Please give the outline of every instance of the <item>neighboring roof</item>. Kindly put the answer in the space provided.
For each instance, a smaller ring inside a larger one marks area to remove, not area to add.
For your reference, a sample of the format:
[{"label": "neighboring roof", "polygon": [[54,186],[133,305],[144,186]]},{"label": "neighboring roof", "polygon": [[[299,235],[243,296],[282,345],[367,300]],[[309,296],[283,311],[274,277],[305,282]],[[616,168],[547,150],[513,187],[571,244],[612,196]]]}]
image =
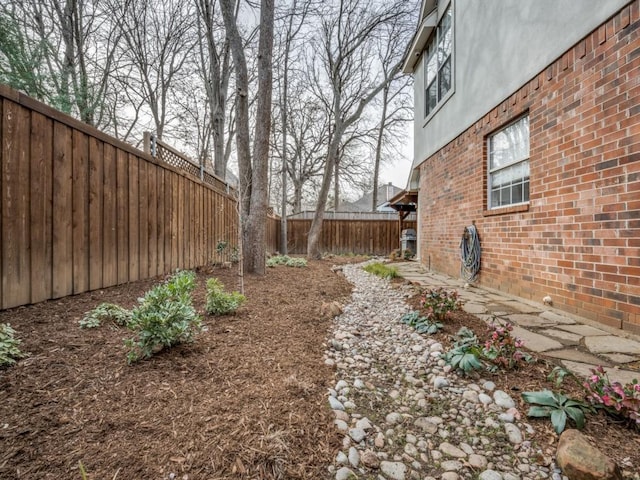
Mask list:
[{"label": "neighboring roof", "polygon": [[[364,212],[371,211],[371,207],[373,198],[373,192],[366,193],[359,199],[354,202],[342,202],[337,210],[343,212]],[[383,184],[378,186],[378,204],[375,211],[393,211],[386,205],[388,200],[402,191],[402,188],[390,184]]]},{"label": "neighboring roof", "polygon": [[415,66],[427,42],[433,31],[437,27],[438,17],[437,0],[423,0],[422,4],[419,24],[416,32],[408,49],[404,60],[402,69],[403,73],[410,74],[414,72]]}]

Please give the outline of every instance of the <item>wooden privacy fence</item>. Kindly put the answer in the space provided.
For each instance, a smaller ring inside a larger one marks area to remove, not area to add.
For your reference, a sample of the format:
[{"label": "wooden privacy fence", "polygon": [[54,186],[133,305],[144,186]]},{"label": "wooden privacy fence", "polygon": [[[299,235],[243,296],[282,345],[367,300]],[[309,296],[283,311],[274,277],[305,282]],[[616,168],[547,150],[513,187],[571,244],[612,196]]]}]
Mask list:
[{"label": "wooden privacy fence", "polygon": [[[329,253],[342,254],[388,255],[392,251],[400,247],[400,224],[398,220],[342,220],[324,219],[320,244],[321,251]],[[292,254],[306,254],[308,233],[312,220],[304,219],[288,219],[287,225],[288,251]],[[403,221],[403,229],[411,228],[416,229],[416,222],[410,221]]]},{"label": "wooden privacy fence", "polygon": [[[237,218],[234,198],[224,189],[213,186],[186,172],[165,164],[130,146],[0,84],[1,175],[0,180],[1,235],[0,258],[0,308],[7,308],[102,288],[170,272],[178,268],[193,268],[216,259],[226,260],[237,244]],[[222,252],[227,258],[220,258],[217,248],[219,240],[230,245]]]}]

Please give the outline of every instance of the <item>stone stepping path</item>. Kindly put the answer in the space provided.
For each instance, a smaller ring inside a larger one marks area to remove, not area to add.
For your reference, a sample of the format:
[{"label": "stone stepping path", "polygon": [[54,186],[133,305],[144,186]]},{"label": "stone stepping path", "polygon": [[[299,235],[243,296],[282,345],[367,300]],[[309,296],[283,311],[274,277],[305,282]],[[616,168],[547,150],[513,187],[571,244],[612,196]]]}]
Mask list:
[{"label": "stone stepping path", "polygon": [[514,334],[525,341],[525,347],[535,352],[559,359],[564,367],[576,374],[582,376],[588,375],[591,368],[601,365],[609,368],[607,372],[611,380],[626,383],[634,378],[640,378],[640,370],[628,369],[628,365],[640,366],[640,338],[604,326],[600,327],[590,325],[588,320],[575,317],[547,306],[497,292],[466,286],[462,280],[454,279],[445,275],[426,271],[416,261],[394,264],[402,277],[427,288],[442,286],[456,289],[464,303],[463,310],[485,321],[507,321],[514,324]]}]

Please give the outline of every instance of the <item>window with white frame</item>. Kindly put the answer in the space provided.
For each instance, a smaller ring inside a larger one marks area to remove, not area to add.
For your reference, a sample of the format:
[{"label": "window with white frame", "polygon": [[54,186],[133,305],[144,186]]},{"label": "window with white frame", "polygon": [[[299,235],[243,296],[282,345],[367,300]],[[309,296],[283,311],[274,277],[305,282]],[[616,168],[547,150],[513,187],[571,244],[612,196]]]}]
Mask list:
[{"label": "window with white frame", "polygon": [[489,137],[488,142],[488,207],[492,209],[512,205],[523,204],[529,202],[529,115],[522,117]]},{"label": "window with white frame", "polygon": [[451,4],[440,20],[436,29],[425,50],[425,117],[429,116],[435,109],[452,87],[453,20]]}]

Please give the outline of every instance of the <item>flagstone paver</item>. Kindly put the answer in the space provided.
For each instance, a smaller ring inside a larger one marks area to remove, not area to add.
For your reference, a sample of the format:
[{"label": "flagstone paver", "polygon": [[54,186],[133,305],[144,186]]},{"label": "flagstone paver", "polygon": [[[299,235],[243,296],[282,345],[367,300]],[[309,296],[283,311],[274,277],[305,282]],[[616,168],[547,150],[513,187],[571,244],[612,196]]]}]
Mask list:
[{"label": "flagstone paver", "polygon": [[605,336],[601,336],[585,337],[585,346],[592,352],[597,353],[623,353],[640,355],[640,342],[633,340],[616,336],[609,335]]},{"label": "flagstone paver", "polygon": [[513,331],[513,335],[523,340],[527,348],[535,352],[544,352],[551,350],[559,349],[563,347],[561,343],[544,335],[539,334],[515,325]]},{"label": "flagstone paver", "polygon": [[611,364],[594,355],[593,354],[574,349],[562,349],[560,350],[556,350],[545,352],[545,355],[559,359],[589,364],[595,366],[599,365],[606,366]]},{"label": "flagstone paver", "polygon": [[583,337],[584,336],[562,330],[554,329],[546,329],[539,332],[540,333],[551,337],[559,340],[566,344],[578,344]]},{"label": "flagstone paver", "polygon": [[[636,379],[640,379],[640,372],[620,369],[611,368],[606,370],[610,381],[613,382],[617,381],[623,384],[629,383]],[[563,360],[562,362],[564,366],[575,374],[584,377],[591,375],[590,369],[594,367],[593,365],[585,363]]]},{"label": "flagstone paver", "polygon": [[522,327],[531,327],[538,328],[542,327],[555,326],[556,322],[542,318],[538,315],[524,314],[514,314],[506,316],[508,320]]},{"label": "flagstone paver", "polygon": [[545,319],[554,321],[557,324],[562,324],[569,325],[576,324],[576,321],[566,316],[557,313],[552,311],[545,311],[540,313],[540,317]]},{"label": "flagstone paver", "polygon": [[605,353],[601,355],[607,358],[614,362],[624,364],[629,363],[636,362],[640,360],[638,357],[620,353]]},{"label": "flagstone paver", "polygon": [[574,333],[585,336],[606,336],[611,335],[605,331],[588,325],[580,324],[575,325],[558,325],[558,328]]}]

